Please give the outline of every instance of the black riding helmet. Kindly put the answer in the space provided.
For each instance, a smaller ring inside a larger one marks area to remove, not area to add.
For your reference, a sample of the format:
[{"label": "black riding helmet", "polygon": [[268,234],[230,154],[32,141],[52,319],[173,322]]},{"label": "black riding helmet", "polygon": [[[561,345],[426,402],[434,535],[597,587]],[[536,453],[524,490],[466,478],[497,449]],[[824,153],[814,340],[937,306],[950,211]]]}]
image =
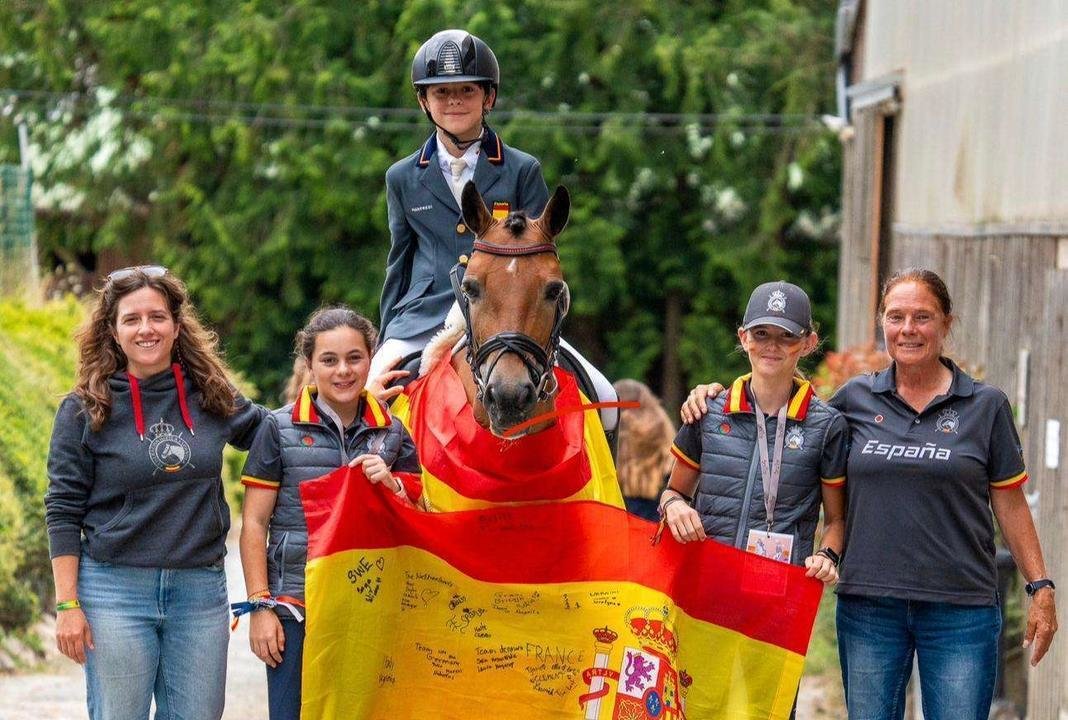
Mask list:
[{"label": "black riding helmet", "polygon": [[[491,87],[494,92],[490,108],[495,104],[497,89],[499,85],[499,66],[494,53],[485,42],[463,30],[451,29],[438,32],[422,45],[413,59],[412,72],[412,82],[421,97],[425,97],[426,87],[433,85],[471,82],[481,84],[489,96]],[[463,150],[479,141],[481,137],[463,140],[447,130],[436,122],[428,109],[424,107],[426,117],[458,147]],[[485,108],[483,114],[483,126],[485,126]]]},{"label": "black riding helmet", "polygon": [[496,91],[499,86],[499,65],[493,52],[487,44],[479,38],[463,30],[451,29],[438,32],[423,44],[414,56],[412,67],[412,81],[417,90],[423,92],[425,86],[438,84],[471,82],[483,84]]}]

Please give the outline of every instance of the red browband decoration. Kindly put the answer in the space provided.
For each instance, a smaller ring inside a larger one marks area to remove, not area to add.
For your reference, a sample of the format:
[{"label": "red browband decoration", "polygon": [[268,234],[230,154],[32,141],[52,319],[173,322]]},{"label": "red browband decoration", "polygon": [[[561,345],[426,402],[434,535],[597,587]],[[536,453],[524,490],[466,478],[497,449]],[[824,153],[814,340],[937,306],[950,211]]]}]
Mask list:
[{"label": "red browband decoration", "polygon": [[476,239],[473,244],[473,250],[501,256],[524,256],[549,252],[558,255],[558,251],[556,245],[551,242],[533,245],[517,246],[508,246],[489,243]]}]

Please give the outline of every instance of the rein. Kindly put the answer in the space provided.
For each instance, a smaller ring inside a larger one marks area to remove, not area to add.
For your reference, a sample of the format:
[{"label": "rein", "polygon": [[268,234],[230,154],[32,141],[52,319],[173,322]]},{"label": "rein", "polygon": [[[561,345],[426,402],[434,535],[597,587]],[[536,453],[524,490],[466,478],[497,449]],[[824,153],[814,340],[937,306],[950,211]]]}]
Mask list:
[{"label": "rein", "polygon": [[[450,279],[455,296],[465,321],[468,340],[467,357],[476,387],[476,396],[479,402],[483,401],[488,380],[501,357],[508,353],[516,354],[523,363],[536,390],[538,402],[542,402],[558,390],[554,372],[563,318],[566,314],[566,293],[557,299],[553,324],[547,344],[543,346],[526,333],[507,331],[493,335],[480,344],[475,339],[470,312],[470,299],[462,288],[461,282],[467,263],[467,257],[462,257],[450,272]],[[476,240],[473,245],[473,251],[499,256],[512,257],[551,253],[558,256],[557,248],[553,242],[521,246],[507,246]],[[496,353],[485,372],[481,371],[484,365],[494,353]]]}]

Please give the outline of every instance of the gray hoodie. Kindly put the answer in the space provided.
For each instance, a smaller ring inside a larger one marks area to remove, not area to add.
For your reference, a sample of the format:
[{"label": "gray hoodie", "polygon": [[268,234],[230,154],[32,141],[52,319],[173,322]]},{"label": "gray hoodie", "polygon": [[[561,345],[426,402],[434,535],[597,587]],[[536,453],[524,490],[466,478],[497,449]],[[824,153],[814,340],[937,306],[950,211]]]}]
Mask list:
[{"label": "gray hoodie", "polygon": [[218,418],[200,408],[201,394],[189,379],[183,379],[180,391],[177,381],[181,373],[171,369],[137,382],[122,371],[108,379],[113,401],[110,416],[98,432],[91,431],[82,401],[72,393],[62,401],[55,420],[48,459],[49,488],[45,497],[46,519],[52,557],[80,554],[83,535],[88,553],[94,560],[132,566],[177,568],[200,567],[218,562],[225,554],[225,537],[231,521],[221,482],[223,448],[227,443],[246,450],[267,410],[238,396],[234,415]]}]

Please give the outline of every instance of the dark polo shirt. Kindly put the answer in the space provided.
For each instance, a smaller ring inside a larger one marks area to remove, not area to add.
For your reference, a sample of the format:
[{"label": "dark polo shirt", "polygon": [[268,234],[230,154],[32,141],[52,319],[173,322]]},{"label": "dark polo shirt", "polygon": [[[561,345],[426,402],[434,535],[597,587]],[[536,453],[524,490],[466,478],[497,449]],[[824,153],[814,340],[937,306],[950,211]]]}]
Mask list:
[{"label": "dark polo shirt", "polygon": [[830,401],[846,417],[852,434],[847,471],[847,530],[839,593],[974,605],[996,604],[996,578],[994,532],[990,502],[991,490],[1015,488],[1027,480],[1019,439],[1008,400],[1002,391],[972,379],[951,361],[942,359],[954,374],[948,394],[937,397],[919,414],[897,395],[894,365],[882,372],[853,378]]}]

